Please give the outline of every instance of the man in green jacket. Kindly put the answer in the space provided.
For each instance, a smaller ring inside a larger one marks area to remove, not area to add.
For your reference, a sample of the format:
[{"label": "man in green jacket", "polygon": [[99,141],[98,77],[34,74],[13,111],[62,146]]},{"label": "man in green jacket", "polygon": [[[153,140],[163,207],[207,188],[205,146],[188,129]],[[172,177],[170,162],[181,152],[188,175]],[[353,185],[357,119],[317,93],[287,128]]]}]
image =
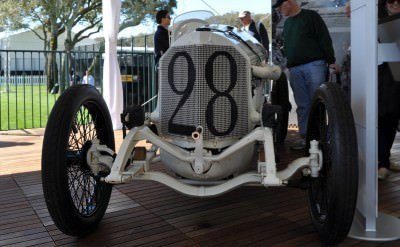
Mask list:
[{"label": "man in green jacket", "polygon": [[338,70],[335,60],[334,51],[330,35],[325,23],[318,13],[312,10],[303,9],[297,4],[296,0],[277,0],[273,8],[278,8],[283,15],[288,17],[284,25],[283,35],[284,41],[284,51],[287,58],[287,66],[290,72],[290,81],[297,107],[298,122],[300,135],[302,139],[298,142],[294,144],[291,148],[297,150],[305,148],[305,139],[307,127],[308,116],[312,99],[318,87],[327,80],[328,66]]}]

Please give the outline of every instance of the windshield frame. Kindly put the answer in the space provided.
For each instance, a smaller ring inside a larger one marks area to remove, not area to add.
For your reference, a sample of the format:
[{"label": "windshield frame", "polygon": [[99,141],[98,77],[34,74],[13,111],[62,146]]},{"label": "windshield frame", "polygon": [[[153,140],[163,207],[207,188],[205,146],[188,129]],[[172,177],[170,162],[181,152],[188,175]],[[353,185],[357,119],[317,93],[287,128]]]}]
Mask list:
[{"label": "windshield frame", "polygon": [[[212,24],[218,24],[215,18],[215,14],[212,12],[208,10],[194,10],[196,11],[191,11],[181,14],[174,18],[172,26],[171,39],[171,43],[175,42],[178,39],[185,34],[190,32],[195,31],[196,28],[202,26],[208,26]],[[197,27],[192,29],[185,30],[183,29],[189,25],[187,24],[196,24]],[[195,15],[198,14],[201,13],[204,15]]]}]

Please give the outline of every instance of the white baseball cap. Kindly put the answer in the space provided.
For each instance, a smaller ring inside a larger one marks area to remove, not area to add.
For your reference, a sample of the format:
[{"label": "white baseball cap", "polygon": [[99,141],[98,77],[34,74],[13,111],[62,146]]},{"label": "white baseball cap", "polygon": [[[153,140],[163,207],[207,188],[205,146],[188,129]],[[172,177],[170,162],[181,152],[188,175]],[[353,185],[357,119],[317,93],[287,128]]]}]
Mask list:
[{"label": "white baseball cap", "polygon": [[252,15],[251,14],[250,11],[244,11],[238,14],[240,15],[237,17],[242,18],[248,16]]}]

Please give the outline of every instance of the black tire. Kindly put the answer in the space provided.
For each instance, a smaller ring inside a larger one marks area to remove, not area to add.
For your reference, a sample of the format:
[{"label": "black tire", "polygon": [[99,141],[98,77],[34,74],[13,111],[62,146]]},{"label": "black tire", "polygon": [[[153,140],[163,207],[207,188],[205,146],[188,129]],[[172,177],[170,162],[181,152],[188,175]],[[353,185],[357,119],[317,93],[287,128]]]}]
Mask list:
[{"label": "black tire", "polygon": [[319,145],[323,153],[323,165],[318,178],[310,178],[309,197],[309,205],[312,222],[319,234],[321,239],[325,244],[332,245],[339,243],[346,237],[352,224],[357,199],[358,181],[358,155],[356,134],[353,116],[350,107],[338,85],[332,83],[328,83],[321,86],[317,91],[314,97],[310,112],[307,133],[307,151],[308,149],[310,140],[317,140],[321,143]]},{"label": "black tire", "polygon": [[59,97],[52,110],[47,123],[42,148],[42,183],[46,204],[53,221],[60,230],[66,234],[74,236],[83,236],[95,230],[104,215],[110,199],[112,186],[100,181],[100,177],[92,174],[86,162],[86,152],[95,136],[99,139],[101,144],[107,145],[111,149],[115,150],[114,136],[111,119],[106,105],[101,95],[93,86],[85,85],[77,85],[69,88]]},{"label": "black tire", "polygon": [[280,78],[273,83],[271,94],[271,105],[277,105],[281,106],[282,110],[281,120],[276,129],[278,143],[283,143],[286,138],[287,134],[288,125],[289,113],[292,107],[289,100],[289,91],[287,78],[285,74],[286,73],[282,73]]}]

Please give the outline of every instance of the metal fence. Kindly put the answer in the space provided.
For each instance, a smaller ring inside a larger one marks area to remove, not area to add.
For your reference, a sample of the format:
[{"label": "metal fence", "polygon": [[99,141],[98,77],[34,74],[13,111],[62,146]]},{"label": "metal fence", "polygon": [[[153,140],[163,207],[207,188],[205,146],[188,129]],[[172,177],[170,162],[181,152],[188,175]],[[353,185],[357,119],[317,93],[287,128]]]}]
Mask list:
[{"label": "metal fence", "polygon": [[[24,129],[45,127],[49,113],[60,94],[71,85],[81,83],[87,69],[95,79],[95,87],[103,93],[103,62],[104,52],[84,49],[67,53],[63,51],[51,52],[47,51],[11,50],[0,50],[0,130]],[[154,57],[151,49],[140,50],[133,47],[126,48],[120,47],[118,53],[124,96],[124,107],[135,104],[140,105],[146,102],[144,106],[146,111],[152,111],[156,105],[155,100],[149,101],[156,93],[155,81],[156,77],[154,66]]]}]

